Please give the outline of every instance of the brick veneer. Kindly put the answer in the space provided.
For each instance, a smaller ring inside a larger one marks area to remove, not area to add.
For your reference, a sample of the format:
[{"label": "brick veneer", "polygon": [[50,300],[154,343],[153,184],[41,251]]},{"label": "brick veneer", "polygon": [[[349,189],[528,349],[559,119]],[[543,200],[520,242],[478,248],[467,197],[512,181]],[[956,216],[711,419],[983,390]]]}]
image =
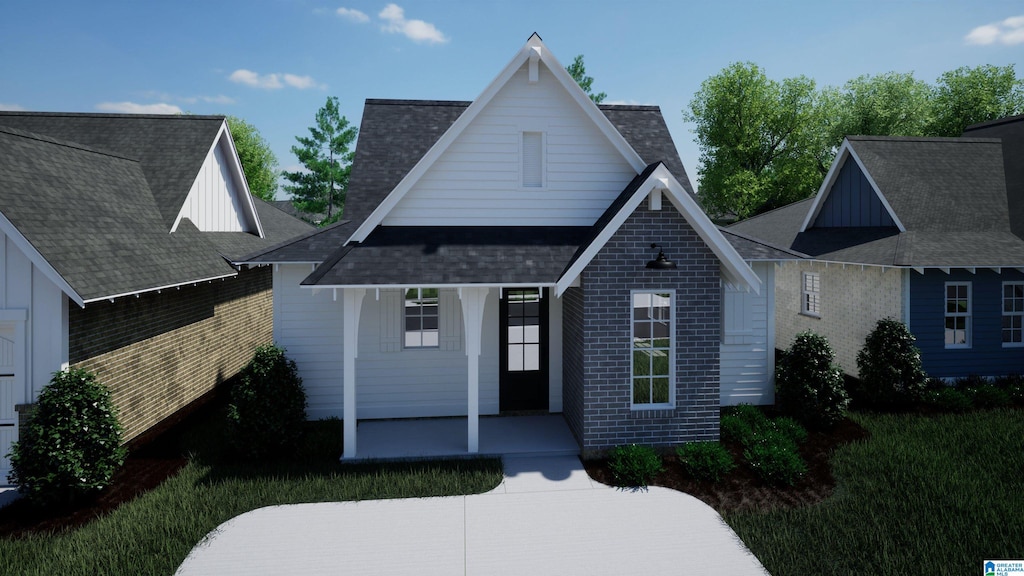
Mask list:
[{"label": "brick veneer", "polygon": [[[563,316],[566,358],[563,374],[565,416],[580,443],[584,457],[598,456],[617,445],[634,443],[665,447],[691,440],[718,440],[719,431],[719,364],[721,308],[720,266],[716,256],[670,204],[665,201],[663,210],[651,212],[643,202],[584,270],[579,291],[566,291]],[[631,410],[632,330],[631,290],[671,290],[675,296],[675,406],[664,410]],[[677,270],[649,270],[643,265],[656,255],[649,246],[653,241],[663,246],[667,257],[677,263]]]},{"label": "brick veneer", "polygon": [[125,441],[136,437],[237,373],[251,357],[256,346],[272,342],[272,276],[270,267],[241,271],[238,277],[116,300],[90,303],[83,310],[73,305],[69,314],[69,363],[95,372],[99,380],[110,388],[126,431]]},{"label": "brick veneer", "polygon": [[[890,317],[903,321],[902,290],[902,271],[898,269],[856,265],[826,264],[819,262],[783,262],[776,271],[776,346],[781,349],[789,348],[798,332],[810,330],[827,338],[835,353],[835,359],[849,376],[858,376],[856,356],[864,344],[865,339],[879,319]],[[821,316],[817,318],[801,314],[801,285],[803,272],[815,272],[820,274]]]}]

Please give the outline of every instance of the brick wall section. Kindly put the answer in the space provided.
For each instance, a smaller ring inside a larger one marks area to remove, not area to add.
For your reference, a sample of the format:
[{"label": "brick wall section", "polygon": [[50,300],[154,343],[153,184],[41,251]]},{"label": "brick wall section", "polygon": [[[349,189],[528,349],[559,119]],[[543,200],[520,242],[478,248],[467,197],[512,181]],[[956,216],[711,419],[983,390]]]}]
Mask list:
[{"label": "brick wall section", "polygon": [[[721,294],[719,261],[703,241],[667,201],[661,211],[651,212],[644,201],[609,241],[583,272],[581,280],[583,303],[583,419],[582,450],[584,457],[598,456],[616,445],[634,443],[668,447],[690,440],[717,440],[719,433],[719,367]],[[631,409],[632,331],[631,289],[672,290],[675,295],[675,405],[672,409],[640,411]],[[677,263],[677,270],[649,270],[643,266],[656,255],[649,246],[653,242],[662,245],[667,257]],[[565,326],[572,325],[571,318],[566,318]],[[564,309],[573,310],[568,300]],[[571,339],[567,333],[567,348]]]},{"label": "brick wall section", "polygon": [[[900,269],[858,265],[826,264],[819,262],[791,262],[784,263],[776,269],[776,346],[782,349],[789,348],[798,332],[809,330],[826,337],[834,350],[836,361],[848,375],[857,376],[856,356],[864,344],[865,339],[878,320],[889,317],[903,321],[901,278],[903,273]],[[820,273],[821,285],[821,319],[801,314],[801,284],[804,271]]]},{"label": "brick wall section", "polygon": [[576,439],[583,446],[583,413],[584,379],[583,362],[584,352],[583,313],[584,298],[581,288],[570,288],[562,295],[563,363],[562,388],[563,400],[563,415]]},{"label": "brick wall section", "polygon": [[272,275],[269,267],[241,271],[238,277],[153,293],[88,304],[83,310],[73,305],[69,318],[70,363],[94,371],[100,381],[110,388],[126,432],[125,441],[137,436],[237,373],[252,356],[255,346],[272,342]]}]

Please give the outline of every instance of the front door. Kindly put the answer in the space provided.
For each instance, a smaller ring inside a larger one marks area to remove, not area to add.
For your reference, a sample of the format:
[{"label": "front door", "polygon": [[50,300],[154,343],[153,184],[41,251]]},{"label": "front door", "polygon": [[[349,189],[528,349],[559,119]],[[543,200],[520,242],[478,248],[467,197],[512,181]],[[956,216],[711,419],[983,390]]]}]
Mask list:
[{"label": "front door", "polygon": [[501,364],[499,401],[501,411],[548,410],[548,317],[547,296],[539,289],[506,289],[500,304],[500,357]]}]

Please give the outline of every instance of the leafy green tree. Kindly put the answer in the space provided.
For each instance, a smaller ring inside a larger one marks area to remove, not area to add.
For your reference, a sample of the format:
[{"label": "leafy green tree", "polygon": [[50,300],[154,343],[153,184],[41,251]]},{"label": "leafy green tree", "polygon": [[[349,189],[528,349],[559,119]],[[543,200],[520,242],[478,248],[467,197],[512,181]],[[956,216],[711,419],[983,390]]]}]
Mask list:
[{"label": "leafy green tree", "polygon": [[307,213],[325,213],[327,217],[320,225],[326,225],[337,220],[342,213],[354,151],[349,151],[357,136],[357,128],[350,125],[347,119],[340,114],[338,99],[332,96],[327,98],[326,104],[317,111],[314,126],[309,127],[310,137],[295,137],[300,145],[291,146],[291,150],[306,170],[291,172],[284,171],[283,176],[292,184],[285,186],[297,208]]},{"label": "leafy green tree", "polygon": [[233,116],[226,116],[231,135],[237,152],[251,193],[262,200],[269,202],[275,200],[277,188],[278,164],[276,157],[267,142],[253,125],[240,118]]},{"label": "leafy green tree", "polygon": [[839,104],[835,110],[837,114],[830,139],[833,146],[838,147],[846,135],[869,135],[922,136],[927,134],[931,110],[931,89],[926,82],[915,79],[912,73],[889,72],[878,75],[863,75],[847,82],[839,93]]},{"label": "leafy green tree", "polygon": [[696,124],[696,139],[701,150],[699,199],[705,210],[715,217],[729,215],[744,218],[805,198],[816,190],[831,161],[831,153],[826,144],[828,130],[824,112],[834,105],[834,99],[825,98],[816,90],[814,81],[802,76],[777,82],[768,78],[757,65],[748,62],[733,64],[704,81],[690,104],[690,113],[684,112],[684,118]]},{"label": "leafy green tree", "polygon": [[1024,81],[1016,77],[1013,64],[1002,67],[987,64],[973,68],[963,67],[945,73],[938,78],[932,96],[932,120],[929,133],[936,136],[959,136],[968,125],[1024,113]]},{"label": "leafy green tree", "polygon": [[575,56],[573,61],[566,69],[572,77],[579,85],[583,91],[587,94],[594,103],[599,104],[603,102],[607,96],[606,92],[601,92],[596,94],[592,92],[593,77],[587,75],[582,54]]}]

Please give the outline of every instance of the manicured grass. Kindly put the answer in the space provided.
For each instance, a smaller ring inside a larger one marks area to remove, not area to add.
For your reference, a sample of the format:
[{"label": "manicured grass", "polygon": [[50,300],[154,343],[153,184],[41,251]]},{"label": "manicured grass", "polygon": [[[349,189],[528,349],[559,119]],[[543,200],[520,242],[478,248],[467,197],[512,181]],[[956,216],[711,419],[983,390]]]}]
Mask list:
[{"label": "manicured grass", "polygon": [[759,513],[730,513],[724,518],[774,576],[797,574],[980,574],[983,559],[1024,558],[1024,411],[1004,409],[957,415],[928,416],[855,414],[853,418],[872,433],[869,439],[839,448],[833,458],[833,470],[839,484],[832,498],[814,507]]},{"label": "manicured grass", "polygon": [[172,575],[195,544],[218,525],[239,514],[265,506],[294,503],[437,496],[479,493],[495,487],[501,481],[501,463],[495,459],[465,460],[380,464],[339,464],[335,455],[340,454],[341,426],[338,421],[311,423],[312,436],[296,459],[287,462],[250,464],[232,463],[224,458],[225,447],[219,444],[216,423],[196,431],[194,438],[199,452],[182,471],[155,490],[123,506],[105,517],[65,534],[0,540],[0,573],[37,575]]}]

